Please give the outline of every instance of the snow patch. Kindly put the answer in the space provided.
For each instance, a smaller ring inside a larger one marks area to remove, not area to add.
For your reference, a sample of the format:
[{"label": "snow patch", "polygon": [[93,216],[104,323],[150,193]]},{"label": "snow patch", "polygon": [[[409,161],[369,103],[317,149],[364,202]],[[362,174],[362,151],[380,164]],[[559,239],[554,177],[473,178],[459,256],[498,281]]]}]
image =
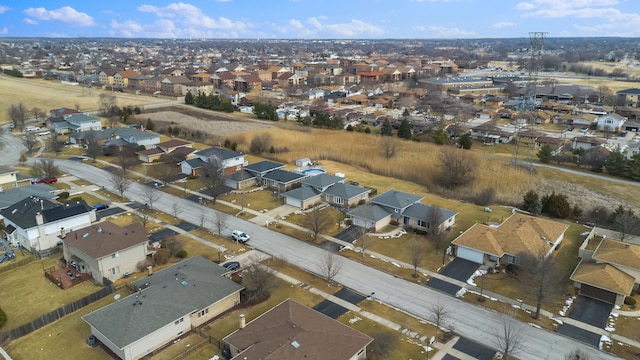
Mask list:
[{"label": "snow patch", "polygon": [[475,286],[477,286],[474,280],[475,277],[482,276],[487,273],[486,270],[476,270],[466,282],[470,285]]},{"label": "snow patch", "polygon": [[393,265],[399,268],[401,268],[403,267],[399,264],[395,262],[391,262]]},{"label": "snow patch", "polygon": [[462,288],[456,293],[456,297],[463,297],[464,295],[467,291],[467,289],[466,288]]},{"label": "snow patch", "polygon": [[603,345],[608,344],[606,345],[610,345],[612,344],[612,340],[607,336],[606,335],[602,335],[600,339],[599,345],[599,349],[602,350],[603,350]]},{"label": "snow patch", "polygon": [[363,320],[359,317],[355,316],[354,318],[349,319],[349,323],[352,324],[353,324],[361,320]]}]

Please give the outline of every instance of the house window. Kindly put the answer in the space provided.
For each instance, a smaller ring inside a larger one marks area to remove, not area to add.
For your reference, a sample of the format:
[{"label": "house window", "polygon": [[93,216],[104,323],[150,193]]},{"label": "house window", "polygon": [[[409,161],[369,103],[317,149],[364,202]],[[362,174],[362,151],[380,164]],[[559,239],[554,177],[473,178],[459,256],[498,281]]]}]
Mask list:
[{"label": "house window", "polygon": [[508,264],[520,265],[520,261],[518,257],[510,255],[509,254],[507,260]]},{"label": "house window", "polygon": [[184,321],[184,318],[181,318],[177,320],[173,323],[176,325],[177,325]]},{"label": "house window", "polygon": [[198,318],[204,317],[204,316],[208,314],[208,308],[201,310],[198,314]]},{"label": "house window", "polygon": [[403,219],[403,224],[405,224],[405,225],[409,224],[409,218],[406,216],[404,216]]},{"label": "house window", "polygon": [[119,272],[119,267],[117,266],[109,269],[108,270],[108,275],[112,276],[118,274]]},{"label": "house window", "polygon": [[343,204],[344,202],[343,198],[339,197],[334,197],[334,199],[335,203],[339,204]]},{"label": "house window", "polygon": [[427,225],[426,221],[420,220],[418,220],[418,226],[423,227],[427,227]]},{"label": "house window", "polygon": [[117,258],[118,256],[119,258],[119,253],[117,252],[115,253],[113,253],[111,257],[113,259]]}]

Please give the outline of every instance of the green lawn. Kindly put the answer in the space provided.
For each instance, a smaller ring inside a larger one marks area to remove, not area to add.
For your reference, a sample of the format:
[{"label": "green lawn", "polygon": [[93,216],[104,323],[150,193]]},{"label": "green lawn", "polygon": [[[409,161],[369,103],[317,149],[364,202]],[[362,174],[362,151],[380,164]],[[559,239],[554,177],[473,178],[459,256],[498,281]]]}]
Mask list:
[{"label": "green lawn", "polygon": [[101,289],[86,281],[66,290],[62,290],[45,277],[43,269],[55,266],[59,267],[59,254],[50,258],[35,261],[3,273],[0,277],[0,299],[2,299],[2,307],[8,318],[6,325],[2,328],[6,331],[27,323],[42,315],[86,296]]}]

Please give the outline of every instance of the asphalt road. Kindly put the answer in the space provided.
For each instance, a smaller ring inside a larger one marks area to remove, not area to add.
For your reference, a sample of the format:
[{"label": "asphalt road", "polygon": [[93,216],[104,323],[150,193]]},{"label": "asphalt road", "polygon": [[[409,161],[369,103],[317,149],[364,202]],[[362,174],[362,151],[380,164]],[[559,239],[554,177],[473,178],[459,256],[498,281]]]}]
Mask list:
[{"label": "asphalt road", "polygon": [[[503,314],[453,298],[423,286],[411,283],[386,273],[345,258],[342,269],[334,280],[339,283],[365,295],[375,292],[374,299],[424,319],[430,319],[430,308],[437,304],[445,304],[449,311],[449,319],[446,323],[446,327],[467,338],[492,347],[497,348],[495,333],[500,329],[504,318]],[[238,218],[228,217],[227,236],[234,229],[242,229],[252,236],[250,246],[312,272],[319,272],[319,264],[325,250]],[[526,341],[522,345],[522,351],[516,355],[522,359],[551,359],[564,360],[565,354],[576,348],[580,348],[589,353],[591,359],[616,359],[617,357],[585,346],[575,340],[523,324],[523,331],[527,332]],[[164,193],[160,193],[159,198],[153,204],[154,208],[170,212],[175,202],[181,207],[180,218],[195,224],[200,224],[201,215],[205,214],[205,224],[213,227],[212,221],[215,211],[188,200]],[[79,161],[57,160],[58,165],[63,172],[67,173],[112,190],[109,173],[105,171]],[[24,148],[20,140],[6,134],[0,137],[3,144],[3,149],[0,164],[9,165],[15,164],[19,155]],[[133,183],[125,193],[125,197],[141,203],[149,202],[145,197],[145,185]]]}]

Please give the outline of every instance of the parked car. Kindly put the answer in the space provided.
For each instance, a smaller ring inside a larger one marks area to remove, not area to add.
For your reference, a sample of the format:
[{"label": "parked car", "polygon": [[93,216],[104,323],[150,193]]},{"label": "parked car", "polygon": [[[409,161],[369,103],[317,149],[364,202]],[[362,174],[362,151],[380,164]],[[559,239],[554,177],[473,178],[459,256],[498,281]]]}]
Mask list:
[{"label": "parked car", "polygon": [[240,263],[237,261],[230,261],[232,262],[228,262],[222,265],[225,268],[230,271],[235,271],[239,270],[240,266]]},{"label": "parked car", "polygon": [[36,134],[39,136],[47,136],[51,134],[51,132],[49,131],[43,131]]},{"label": "parked car", "polygon": [[240,243],[244,243],[243,244],[250,240],[250,236],[242,231],[238,230],[233,230],[231,235],[232,239]]},{"label": "parked car", "polygon": [[43,177],[39,177],[31,179],[31,184],[52,184],[57,183],[58,180],[57,177],[51,177],[47,178]]},{"label": "parked car", "polygon": [[25,128],[25,132],[32,132],[39,131],[40,129],[40,127],[36,126],[28,126]]},{"label": "parked car", "polygon": [[91,207],[96,210],[101,210],[108,209],[109,207],[109,205],[105,204],[96,204]]}]

